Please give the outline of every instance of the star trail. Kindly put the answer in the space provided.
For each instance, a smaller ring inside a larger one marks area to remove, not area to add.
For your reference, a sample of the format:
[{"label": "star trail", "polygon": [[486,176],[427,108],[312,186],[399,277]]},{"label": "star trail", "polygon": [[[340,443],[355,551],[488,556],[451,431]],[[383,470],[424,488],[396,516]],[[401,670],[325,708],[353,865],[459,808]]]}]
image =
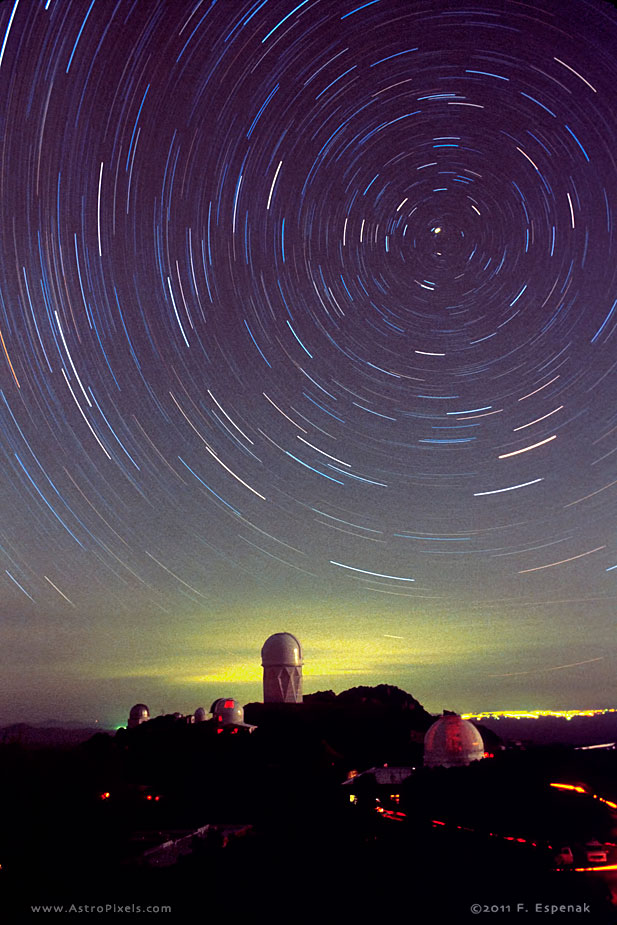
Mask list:
[{"label": "star trail", "polygon": [[455,3],[444,0],[285,0],[172,2],[17,0],[0,5],[1,195],[0,304],[1,593],[4,718],[121,718],[132,701],[186,711],[216,696],[259,697],[259,647],[269,633],[288,629],[304,642],[306,690],[385,682],[399,684],[433,710],[596,708],[612,704],[617,560],[617,246],[612,212],[617,208],[617,13],[603,0]]}]

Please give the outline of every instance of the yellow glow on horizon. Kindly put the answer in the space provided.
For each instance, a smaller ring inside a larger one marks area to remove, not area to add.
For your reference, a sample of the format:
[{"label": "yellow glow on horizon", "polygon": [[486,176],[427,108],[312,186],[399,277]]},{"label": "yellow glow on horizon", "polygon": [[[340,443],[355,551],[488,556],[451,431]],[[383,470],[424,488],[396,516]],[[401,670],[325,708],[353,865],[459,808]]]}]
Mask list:
[{"label": "yellow glow on horizon", "polygon": [[[476,644],[471,634],[464,641],[440,627],[437,633],[432,625],[415,625],[413,633],[385,618],[378,631],[367,631],[365,621],[352,621],[348,614],[313,614],[311,619],[313,632],[298,619],[262,618],[248,629],[239,623],[225,634],[192,633],[181,641],[182,656],[175,655],[179,643],[165,644],[159,658],[151,646],[145,654],[136,648],[126,650],[124,659],[106,660],[97,672],[101,679],[152,679],[167,686],[216,685],[262,685],[261,647],[266,638],[277,630],[294,632],[301,641],[303,653],[303,674],[305,685],[346,688],[360,684],[400,683],[401,671],[409,675],[409,683],[401,685],[413,692],[412,678],[415,671],[434,667],[436,671],[443,670],[466,654],[475,652]],[[339,633],[324,633],[322,626],[335,626]],[[392,674],[398,674],[397,682],[392,679]],[[86,676],[93,677],[91,667]]]},{"label": "yellow glow on horizon", "polygon": [[[431,650],[420,652],[409,644],[401,646],[395,652],[388,640],[354,640],[353,647],[343,640],[325,637],[311,640],[311,657],[303,663],[303,679],[305,683],[312,680],[325,679],[330,683],[335,679],[345,679],[345,683],[353,684],[354,675],[372,675],[384,672],[383,664],[409,666],[444,664],[444,653]],[[174,680],[181,684],[221,683],[226,684],[262,683],[262,668],[259,657],[253,662],[247,664],[236,661],[230,664],[217,664],[199,674],[187,673],[186,669],[176,674]]]},{"label": "yellow glow on horizon", "polygon": [[248,665],[240,663],[230,665],[217,667],[210,671],[197,675],[189,675],[183,674],[174,678],[177,683],[184,684],[249,684],[262,684],[262,669],[260,664],[254,665]]},{"label": "yellow glow on horizon", "polygon": [[[228,694],[246,702],[261,699],[262,672],[261,647],[270,634],[287,631],[296,635],[302,644],[304,692],[333,689],[337,693],[356,686],[395,685],[420,701],[429,712],[440,712],[445,707],[462,712],[481,705],[484,714],[465,713],[465,718],[497,715],[495,711],[486,711],[488,696],[478,688],[475,670],[479,650],[490,665],[499,666],[505,646],[516,644],[518,631],[500,610],[501,601],[449,603],[425,597],[410,604],[410,598],[378,600],[361,598],[354,587],[343,601],[325,596],[317,601],[302,597],[271,600],[253,599],[239,602],[237,606],[193,613],[185,631],[163,621],[152,630],[125,635],[121,646],[101,638],[96,663],[72,665],[73,683],[89,685],[98,679],[119,702],[139,701],[186,710],[202,699]],[[536,711],[528,709],[498,715],[552,715],[557,711]],[[552,640],[532,638],[539,646],[551,644]],[[463,681],[456,685],[456,671],[463,671]],[[542,703],[537,694],[528,700]]]}]

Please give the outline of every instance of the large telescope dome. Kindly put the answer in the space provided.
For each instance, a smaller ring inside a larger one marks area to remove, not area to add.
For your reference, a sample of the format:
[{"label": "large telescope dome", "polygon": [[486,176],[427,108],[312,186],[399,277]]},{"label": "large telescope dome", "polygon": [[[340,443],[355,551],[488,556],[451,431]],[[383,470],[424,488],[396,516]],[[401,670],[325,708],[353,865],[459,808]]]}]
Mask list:
[{"label": "large telescope dome", "polygon": [[272,634],[264,644],[261,651],[262,667],[295,666],[302,666],[302,654],[300,644],[296,637],[291,634],[286,632]]},{"label": "large telescope dome", "polygon": [[468,765],[473,761],[482,759],[484,755],[484,745],[480,732],[471,722],[462,719],[458,714],[446,713],[430,727],[425,736],[424,743],[424,765],[428,767],[456,767]]},{"label": "large telescope dome", "polygon": [[298,639],[290,633],[283,632],[271,635],[264,643],[261,652],[263,675],[264,703],[302,703],[302,651]]}]

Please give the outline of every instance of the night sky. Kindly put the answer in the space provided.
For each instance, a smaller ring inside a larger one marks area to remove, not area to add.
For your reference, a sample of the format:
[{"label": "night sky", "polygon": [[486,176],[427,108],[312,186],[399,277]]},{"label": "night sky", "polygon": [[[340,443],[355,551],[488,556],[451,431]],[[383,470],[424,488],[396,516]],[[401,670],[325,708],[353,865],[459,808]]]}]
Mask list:
[{"label": "night sky", "polygon": [[0,6],[0,493],[1,721],[55,718],[121,724],[135,700],[149,704],[151,711],[191,711],[219,696],[261,698],[260,646],[271,632],[291,631],[304,643],[306,691],[384,682],[403,686],[432,711],[614,706],[617,571],[617,12],[601,0],[442,2],[438,0],[197,0],[8,0]]}]

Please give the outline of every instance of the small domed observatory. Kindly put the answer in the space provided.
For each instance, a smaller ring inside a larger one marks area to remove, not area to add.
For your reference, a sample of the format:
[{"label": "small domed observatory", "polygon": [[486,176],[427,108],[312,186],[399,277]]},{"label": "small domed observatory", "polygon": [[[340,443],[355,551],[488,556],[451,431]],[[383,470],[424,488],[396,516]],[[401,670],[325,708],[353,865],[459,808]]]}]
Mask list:
[{"label": "small domed observatory", "polygon": [[194,717],[194,723],[198,723],[206,721],[207,716],[206,711],[204,707],[200,707],[195,710]]},{"label": "small domed observatory", "polygon": [[265,703],[302,703],[302,653],[300,644],[296,637],[289,633],[284,632],[271,635],[264,644],[261,651],[262,665],[264,670],[263,677],[263,694]]},{"label": "small domed observatory", "polygon": [[221,732],[225,728],[234,726],[237,733],[237,726],[252,732],[256,727],[250,724],[244,723],[244,708],[236,700],[229,698],[219,698],[211,706],[212,719],[217,729],[217,732]]},{"label": "small domed observatory", "polygon": [[484,758],[484,745],[480,732],[471,722],[462,719],[460,715],[447,712],[428,728],[424,741],[424,766],[429,767],[460,767],[468,765],[473,761]]},{"label": "small domed observatory", "polygon": [[218,698],[212,705],[210,711],[212,714],[213,720],[217,725],[244,724],[244,712],[243,708],[236,700],[228,698]]},{"label": "small domed observatory", "polygon": [[127,728],[134,728],[149,720],[150,716],[148,707],[143,704],[136,704],[131,708],[128,719]]}]

